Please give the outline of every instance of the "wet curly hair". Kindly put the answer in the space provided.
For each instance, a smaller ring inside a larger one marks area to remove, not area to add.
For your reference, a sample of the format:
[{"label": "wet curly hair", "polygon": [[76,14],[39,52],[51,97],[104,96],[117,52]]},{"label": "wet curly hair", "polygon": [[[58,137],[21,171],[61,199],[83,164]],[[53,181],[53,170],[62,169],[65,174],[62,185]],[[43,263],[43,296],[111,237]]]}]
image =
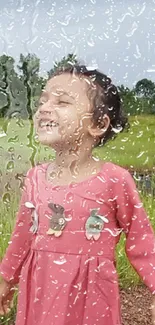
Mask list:
[{"label": "wet curly hair", "polygon": [[111,80],[108,76],[97,70],[92,68],[88,68],[84,65],[74,64],[68,63],[66,65],[56,69],[53,75],[49,77],[50,78],[63,73],[69,73],[74,74],[79,76],[83,76],[87,77],[90,82],[88,84],[88,91],[87,95],[92,104],[93,108],[93,114],[92,119],[95,125],[99,125],[100,122],[104,119],[104,115],[107,114],[110,120],[110,124],[108,129],[100,139],[97,145],[98,146],[105,144],[109,140],[116,137],[118,133],[122,132],[124,129],[129,127],[128,118],[124,113],[122,108],[122,104],[117,87],[113,84]]}]

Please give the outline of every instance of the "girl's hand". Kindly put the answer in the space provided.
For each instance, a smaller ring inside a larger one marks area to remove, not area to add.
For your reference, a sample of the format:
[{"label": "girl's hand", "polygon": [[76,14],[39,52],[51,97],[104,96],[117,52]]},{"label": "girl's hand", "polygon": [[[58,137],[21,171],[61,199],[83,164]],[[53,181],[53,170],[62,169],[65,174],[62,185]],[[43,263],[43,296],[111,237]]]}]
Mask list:
[{"label": "girl's hand", "polygon": [[14,286],[10,283],[2,279],[2,281],[0,283],[0,315],[4,315],[10,312],[10,308],[14,307],[13,306],[13,297],[15,290]]},{"label": "girl's hand", "polygon": [[155,295],[153,295],[152,304],[151,308],[152,312],[152,319],[153,325],[155,325]]}]

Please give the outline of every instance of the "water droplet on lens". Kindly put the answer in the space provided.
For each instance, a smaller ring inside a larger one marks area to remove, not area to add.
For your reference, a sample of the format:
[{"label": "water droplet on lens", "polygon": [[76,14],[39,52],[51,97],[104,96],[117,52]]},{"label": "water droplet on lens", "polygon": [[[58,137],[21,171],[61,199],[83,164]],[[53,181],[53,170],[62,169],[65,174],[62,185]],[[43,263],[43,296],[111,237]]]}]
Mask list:
[{"label": "water droplet on lens", "polygon": [[14,153],[14,147],[10,147],[9,149],[8,147],[8,152],[12,153],[13,151]]},{"label": "water droplet on lens", "polygon": [[16,136],[11,138],[7,141],[10,143],[12,142],[13,143],[19,142],[19,136]]},{"label": "water droplet on lens", "polygon": [[13,161],[9,161],[7,164],[6,169],[7,171],[12,172],[14,168],[14,162]]},{"label": "water droplet on lens", "polygon": [[12,190],[11,189],[11,187],[10,183],[8,183],[5,185],[5,189],[8,191]]},{"label": "water droplet on lens", "polygon": [[2,199],[4,204],[8,205],[9,203],[10,205],[11,197],[10,193],[6,192],[3,196]]},{"label": "water droplet on lens", "polygon": [[56,176],[56,172],[52,171],[50,174],[50,179],[54,179]]}]

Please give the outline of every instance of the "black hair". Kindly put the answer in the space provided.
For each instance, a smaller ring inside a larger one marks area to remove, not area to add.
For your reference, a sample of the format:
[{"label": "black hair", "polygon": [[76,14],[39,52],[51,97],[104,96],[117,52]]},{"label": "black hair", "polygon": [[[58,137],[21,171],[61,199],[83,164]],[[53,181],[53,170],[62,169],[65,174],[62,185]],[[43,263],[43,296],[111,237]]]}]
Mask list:
[{"label": "black hair", "polygon": [[92,68],[88,68],[84,65],[74,64],[69,63],[59,68],[57,68],[53,75],[49,78],[64,73],[69,73],[81,76],[85,76],[89,78],[93,83],[89,85],[88,94],[88,98],[92,101],[93,107],[93,115],[92,120],[97,126],[103,119],[105,114],[107,114],[110,120],[110,124],[107,130],[101,138],[97,146],[105,144],[110,139],[115,137],[119,133],[123,131],[124,129],[129,127],[128,119],[125,115],[122,109],[122,104],[117,87],[113,84],[110,78],[106,75],[97,70]]}]

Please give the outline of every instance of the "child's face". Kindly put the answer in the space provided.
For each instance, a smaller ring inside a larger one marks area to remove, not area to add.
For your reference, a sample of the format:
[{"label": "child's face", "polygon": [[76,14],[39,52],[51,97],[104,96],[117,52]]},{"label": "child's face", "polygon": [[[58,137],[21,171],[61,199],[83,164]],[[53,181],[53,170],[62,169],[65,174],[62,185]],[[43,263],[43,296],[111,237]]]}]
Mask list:
[{"label": "child's face", "polygon": [[79,143],[89,137],[91,142],[93,140],[89,133],[89,128],[92,124],[91,120],[92,116],[92,111],[91,104],[87,96],[88,86],[86,80],[77,76],[67,73],[62,74],[52,78],[48,81],[44,90],[41,96],[40,101],[39,107],[35,115],[34,120],[36,131],[38,135],[39,141],[43,144],[50,146],[55,149],[68,147],[76,141]]}]

